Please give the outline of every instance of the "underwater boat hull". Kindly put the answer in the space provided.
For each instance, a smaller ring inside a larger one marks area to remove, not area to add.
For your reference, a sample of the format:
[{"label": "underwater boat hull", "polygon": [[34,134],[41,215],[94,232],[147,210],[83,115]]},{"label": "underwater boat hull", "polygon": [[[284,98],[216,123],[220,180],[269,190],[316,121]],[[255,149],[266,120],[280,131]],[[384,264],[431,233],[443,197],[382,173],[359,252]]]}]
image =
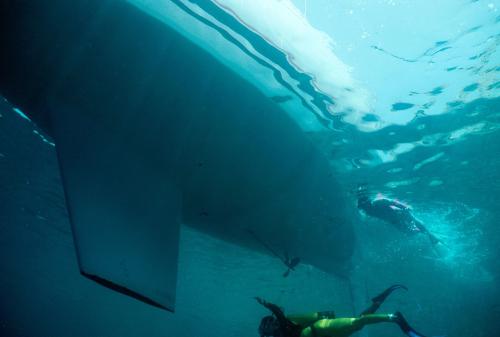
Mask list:
[{"label": "underwater boat hull", "polygon": [[0,85],[1,94],[24,111],[55,140],[81,273],[96,281],[148,303],[173,311],[175,304],[179,226],[183,223],[218,237],[254,249],[262,249],[247,230],[251,229],[279,251],[286,251],[306,262],[330,272],[342,269],[352,254],[354,237],[348,218],[344,200],[326,159],[313,145],[305,134],[279,106],[206,52],[174,30],[123,1],[34,1],[6,2],[2,4],[1,42],[5,51],[2,55]]}]

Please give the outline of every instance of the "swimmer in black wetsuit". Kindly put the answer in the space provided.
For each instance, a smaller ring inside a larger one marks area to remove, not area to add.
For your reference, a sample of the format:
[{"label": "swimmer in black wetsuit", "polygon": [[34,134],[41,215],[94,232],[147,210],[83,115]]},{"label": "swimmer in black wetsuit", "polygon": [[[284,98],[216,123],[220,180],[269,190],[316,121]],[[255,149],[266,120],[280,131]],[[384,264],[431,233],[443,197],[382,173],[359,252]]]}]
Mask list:
[{"label": "swimmer in black wetsuit", "polygon": [[368,215],[392,224],[400,230],[407,233],[419,233],[426,234],[429,238],[432,244],[437,244],[441,242],[436,236],[429,232],[422,222],[415,218],[411,211],[410,207],[398,201],[384,197],[378,197],[374,199],[369,196],[366,186],[360,185],[357,190],[358,208],[363,211]]}]

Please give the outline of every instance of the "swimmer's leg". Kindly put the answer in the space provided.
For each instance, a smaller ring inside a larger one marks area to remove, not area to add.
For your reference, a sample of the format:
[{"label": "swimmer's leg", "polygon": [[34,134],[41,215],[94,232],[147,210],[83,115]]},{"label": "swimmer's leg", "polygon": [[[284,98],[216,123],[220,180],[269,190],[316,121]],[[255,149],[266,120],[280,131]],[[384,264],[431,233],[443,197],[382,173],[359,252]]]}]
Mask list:
[{"label": "swimmer's leg", "polygon": [[437,237],[428,230],[420,221],[416,220],[414,222],[414,226],[422,233],[427,235],[428,236],[430,240],[432,245],[435,246],[441,243],[442,244],[443,242]]},{"label": "swimmer's leg", "polygon": [[362,329],[366,325],[387,322],[394,322],[395,316],[391,314],[371,314],[353,318],[346,318],[326,319],[320,320],[313,324],[309,329],[313,330],[312,336],[348,336]]},{"label": "swimmer's leg", "polygon": [[368,308],[363,311],[361,315],[365,315],[372,314],[376,312],[380,306],[392,292],[398,289],[403,289],[408,290],[406,286],[397,284],[391,286],[378,295],[373,298],[372,299],[372,305]]},{"label": "swimmer's leg", "polygon": [[419,333],[412,328],[400,312],[396,312],[393,316],[394,316],[394,322],[398,324],[401,329],[407,336],[414,337],[425,337],[424,335]]},{"label": "swimmer's leg", "polygon": [[382,322],[391,322],[396,323],[407,336],[412,337],[425,337],[423,334],[419,333],[412,328],[400,312],[396,312],[395,314],[372,314],[361,316],[353,321],[353,325],[355,325],[360,329],[366,325],[370,324],[374,324]]},{"label": "swimmer's leg", "polygon": [[365,315],[355,318],[348,318],[326,319],[320,320],[304,330],[302,336],[348,336],[360,330],[367,325],[388,322],[398,324],[402,331],[409,337],[426,337],[412,329],[402,315],[401,313],[397,312],[394,314],[371,314]]},{"label": "swimmer's leg", "polygon": [[396,315],[390,314],[366,314],[354,319],[353,324],[354,325],[358,327],[358,329],[360,329],[366,325],[379,323],[384,322],[394,322],[395,316]]}]

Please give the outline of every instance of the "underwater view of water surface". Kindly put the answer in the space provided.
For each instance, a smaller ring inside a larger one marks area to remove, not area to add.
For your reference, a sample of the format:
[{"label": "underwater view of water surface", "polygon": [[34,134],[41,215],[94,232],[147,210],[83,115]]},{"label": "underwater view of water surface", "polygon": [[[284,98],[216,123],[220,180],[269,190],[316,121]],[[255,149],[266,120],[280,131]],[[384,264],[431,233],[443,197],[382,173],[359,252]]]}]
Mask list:
[{"label": "underwater view of water surface", "polygon": [[250,337],[425,336],[495,337],[500,328],[500,1],[492,0],[56,0],[48,1],[3,1],[0,5],[0,259],[0,336],[101,337],[107,336]]}]

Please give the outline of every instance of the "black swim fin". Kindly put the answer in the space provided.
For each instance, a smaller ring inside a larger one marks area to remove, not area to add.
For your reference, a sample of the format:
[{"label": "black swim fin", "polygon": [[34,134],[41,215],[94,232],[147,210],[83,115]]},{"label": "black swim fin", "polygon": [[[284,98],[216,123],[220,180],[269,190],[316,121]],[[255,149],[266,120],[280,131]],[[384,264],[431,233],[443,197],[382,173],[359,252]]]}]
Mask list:
[{"label": "black swim fin", "polygon": [[398,289],[401,289],[408,290],[408,288],[406,286],[398,284],[391,286],[378,295],[376,297],[372,298],[372,302],[381,304],[381,303],[385,301],[388,296],[394,291]]},{"label": "black swim fin", "polygon": [[429,232],[428,231],[428,235],[430,240],[433,245],[438,245],[436,244],[442,243],[442,241],[434,235]]},{"label": "black swim fin", "polygon": [[426,337],[426,336],[416,331],[411,327],[403,316],[400,312],[396,312],[394,315],[394,322],[398,324],[398,325],[405,334],[410,337]]}]

